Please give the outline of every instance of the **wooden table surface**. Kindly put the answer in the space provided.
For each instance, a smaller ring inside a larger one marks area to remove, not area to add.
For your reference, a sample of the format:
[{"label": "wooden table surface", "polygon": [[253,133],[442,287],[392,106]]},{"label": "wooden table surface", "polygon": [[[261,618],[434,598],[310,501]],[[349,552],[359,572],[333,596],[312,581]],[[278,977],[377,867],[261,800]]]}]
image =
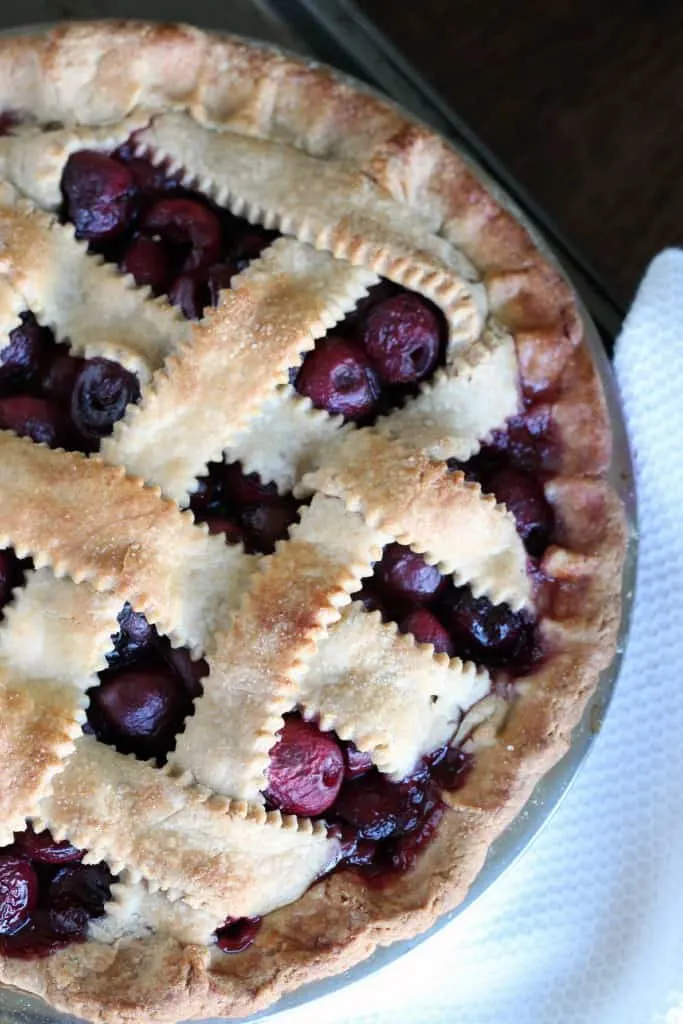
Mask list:
[{"label": "wooden table surface", "polygon": [[356,0],[359,5],[432,83],[536,198],[623,301],[627,303],[649,259],[662,247],[683,242],[683,0],[521,0]]}]

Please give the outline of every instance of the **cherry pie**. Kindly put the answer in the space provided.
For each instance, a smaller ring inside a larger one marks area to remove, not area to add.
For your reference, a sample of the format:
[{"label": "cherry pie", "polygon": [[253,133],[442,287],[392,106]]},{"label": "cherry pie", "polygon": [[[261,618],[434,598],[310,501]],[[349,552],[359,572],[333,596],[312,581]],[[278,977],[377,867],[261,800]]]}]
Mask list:
[{"label": "cherry pie", "polygon": [[0,978],[75,1013],[107,1022],[246,1014],[307,981],[343,970],[382,944],[419,932],[462,899],[494,840],[563,752],[615,644],[625,532],[620,503],[605,479],[612,441],[604,401],[572,292],[518,224],[441,137],[330,73],[258,46],[177,26],[97,22],[0,42],[0,494],[0,752]]}]

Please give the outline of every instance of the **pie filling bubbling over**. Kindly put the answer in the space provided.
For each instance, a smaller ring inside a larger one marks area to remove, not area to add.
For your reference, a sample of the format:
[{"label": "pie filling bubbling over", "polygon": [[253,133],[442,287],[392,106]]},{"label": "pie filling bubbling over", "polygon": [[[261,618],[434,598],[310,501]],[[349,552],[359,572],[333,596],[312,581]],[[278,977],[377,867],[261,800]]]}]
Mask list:
[{"label": "pie filling bubbling over", "polygon": [[[77,238],[157,295],[165,295],[190,319],[195,319],[278,234],[254,226],[179,183],[179,178],[137,156],[131,141],[109,156],[93,151],[73,152],[64,169],[62,218],[75,224]],[[473,756],[447,744],[422,758],[407,778],[394,782],[377,770],[368,755],[294,711],[287,715],[270,756],[266,804],[285,813],[323,819],[340,840],[341,856],[335,869],[353,869],[371,885],[383,885],[412,866],[448,809],[439,793],[462,785]],[[447,328],[442,312],[424,297],[382,279],[341,323],[327,333],[290,373],[292,386],[315,406],[362,427],[404,403],[445,363]],[[440,653],[472,661],[491,670],[494,686],[513,694],[515,677],[529,672],[542,657],[532,615],[475,596],[404,545],[390,543],[354,598]],[[76,357],[27,311],[0,353],[0,427],[52,446],[93,453],[141,391],[136,376],[114,361]],[[125,605],[99,684],[90,690],[85,731],[122,752],[163,765],[201,692],[208,665],[162,637],[142,614]],[[115,879],[104,863],[83,865],[84,852],[43,832],[36,835],[30,825],[0,852],[0,952],[15,957],[41,956],[86,937],[89,920],[102,915]],[[189,500],[196,521],[253,553],[270,554],[297,518],[301,502],[233,462],[211,463]],[[553,538],[553,517],[540,483],[536,450],[548,441],[535,427],[532,406],[467,464],[450,463],[508,505],[528,553],[530,573]],[[229,953],[246,949],[258,934],[259,918],[229,918],[216,933],[217,948]],[[0,605],[7,604],[26,567],[10,550],[0,552]]]}]

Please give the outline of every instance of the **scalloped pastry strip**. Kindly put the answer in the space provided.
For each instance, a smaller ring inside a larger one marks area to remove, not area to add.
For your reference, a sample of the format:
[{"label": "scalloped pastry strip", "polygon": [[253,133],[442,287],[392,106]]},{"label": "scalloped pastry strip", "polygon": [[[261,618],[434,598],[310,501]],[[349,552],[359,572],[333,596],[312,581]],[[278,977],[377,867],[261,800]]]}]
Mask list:
[{"label": "scalloped pastry strip", "polygon": [[502,427],[508,418],[518,412],[520,404],[518,363],[513,338],[497,321],[489,318],[482,340],[470,350],[453,360],[447,371],[438,371],[432,380],[422,385],[419,394],[388,415],[378,419],[375,430],[421,449],[432,458],[442,460],[454,458],[464,462],[477,452],[494,430]]},{"label": "scalloped pastry strip", "polygon": [[88,254],[86,242],[76,241],[71,225],[60,225],[50,216],[22,200],[11,200],[12,189],[3,189],[0,205],[0,269],[23,299],[23,309],[30,309],[41,323],[50,327],[60,341],[68,338],[72,352],[89,358],[100,356],[117,361],[139,375],[142,383],[146,382],[169,354],[192,334],[192,326],[164,298],[152,299],[149,288],[138,288],[131,277],[123,275],[100,257]]},{"label": "scalloped pastry strip", "polygon": [[82,736],[40,808],[40,824],[49,828],[57,839],[68,835],[72,842],[88,850],[87,861],[107,860],[114,872],[127,868],[133,881],[145,878],[153,889],[168,890],[193,906],[221,915],[244,916],[262,915],[299,898],[315,879],[335,862],[338,855],[338,841],[326,837],[325,826],[221,798],[191,783],[189,775],[179,776],[120,754],[89,736]]},{"label": "scalloped pastry strip", "polygon": [[243,430],[278,385],[286,381],[289,368],[299,365],[301,358],[325,332],[351,310],[376,279],[371,273],[336,261],[331,257],[297,241],[279,239],[248,269],[233,280],[231,290],[222,293],[219,308],[210,311],[194,330],[192,344],[170,358],[137,407],[130,405],[127,414],[101,449],[103,456],[160,485],[166,495],[185,505],[194,483],[209,461],[219,459],[233,436]]},{"label": "scalloped pastry strip", "polygon": [[277,142],[224,130],[208,132],[185,113],[159,114],[136,138],[137,147],[157,161],[168,160],[173,171],[182,169],[187,184],[192,183],[237,214],[333,253],[335,257],[363,266],[404,286],[423,293],[441,307],[450,325],[449,348],[454,351],[478,340],[487,310],[486,292],[467,257],[435,233],[437,225],[404,204],[396,202],[367,176],[332,160],[322,160]]},{"label": "scalloped pastry strip", "polygon": [[324,462],[327,448],[334,443],[340,433],[355,429],[351,424],[343,425],[343,416],[332,416],[325,411],[314,407],[308,398],[297,394],[290,384],[279,387],[269,396],[245,429],[234,437],[226,449],[230,458],[239,460],[245,472],[257,472],[263,480],[275,482],[281,494],[290,491],[305,474],[318,468]]},{"label": "scalloped pastry strip", "polygon": [[339,500],[316,494],[309,508],[302,509],[301,522],[290,530],[290,540],[279,545],[274,556],[264,559],[229,630],[217,637],[208,678],[203,679],[204,692],[168,760],[191,771],[197,780],[215,791],[251,801],[262,800],[261,791],[265,788],[270,749],[282,724],[282,715],[297,703],[301,675],[325,629],[339,618],[339,608],[350,601],[350,593],[357,589],[363,576],[368,574],[388,537],[364,523],[361,517],[347,511]]},{"label": "scalloped pastry strip", "polygon": [[0,626],[0,751],[7,772],[0,796],[0,844],[12,841],[12,831],[23,830],[25,819],[36,813],[39,800],[45,795],[55,774],[60,771],[64,760],[72,751],[85,719],[86,690],[97,682],[96,673],[107,664],[102,653],[107,649],[109,636],[116,631],[120,603],[110,595],[99,594],[86,585],[79,586],[68,580],[56,580],[48,570],[28,573],[24,586],[16,591],[14,601],[4,608],[4,618]]},{"label": "scalloped pastry strip", "polygon": [[301,682],[299,699],[306,718],[318,717],[322,730],[334,729],[342,739],[352,739],[358,748],[369,753],[380,770],[400,780],[412,771],[420,757],[449,741],[458,727],[463,713],[490,691],[490,680],[487,672],[473,664],[435,654],[429,645],[418,645],[411,636],[399,633],[396,623],[383,624],[379,612],[367,613],[359,602],[354,602],[342,612],[341,618],[319,642]]},{"label": "scalloped pastry strip", "polygon": [[361,429],[343,435],[336,444],[329,460],[318,470],[305,476],[298,490],[302,494],[317,490],[343,499],[350,510],[360,512],[371,525],[381,529],[437,565],[443,573],[452,573],[457,584],[469,583],[475,596],[485,595],[494,603],[508,603],[515,611],[530,601],[530,582],[526,572],[526,554],[511,514],[490,495],[483,494],[478,484],[465,482],[463,473],[450,473],[444,465],[432,462],[428,457],[370,429]]},{"label": "scalloped pastry strip", "polygon": [[126,477],[124,470],[75,453],[53,450],[0,430],[0,488],[3,498],[0,545],[13,546],[21,557],[31,553],[37,566],[50,565],[56,576],[70,575],[76,582],[88,581],[98,590],[113,591],[123,604],[126,599],[178,644],[188,644],[195,655],[209,651],[217,623],[237,601],[255,561],[239,546],[226,544],[223,538],[209,536],[207,529],[194,525],[190,512],[183,513],[155,489],[145,487],[142,480]]},{"label": "scalloped pastry strip", "polygon": [[48,210],[56,210],[62,203],[61,178],[65,164],[72,153],[82,149],[111,152],[126,141],[133,132],[149,123],[149,113],[135,110],[130,116],[118,123],[94,127],[73,124],[53,130],[42,130],[33,126],[23,129],[20,125],[15,133],[0,137],[0,175],[38,206]]},{"label": "scalloped pastry strip", "polygon": [[162,891],[151,891],[145,880],[136,882],[131,881],[129,872],[123,871],[118,882],[111,886],[111,899],[105,906],[105,915],[90,922],[89,937],[104,944],[112,944],[137,938],[144,938],[155,932],[167,933],[183,944],[209,945],[213,933],[223,922],[227,915],[222,913],[218,915],[210,910],[193,907],[181,898],[172,901]]}]

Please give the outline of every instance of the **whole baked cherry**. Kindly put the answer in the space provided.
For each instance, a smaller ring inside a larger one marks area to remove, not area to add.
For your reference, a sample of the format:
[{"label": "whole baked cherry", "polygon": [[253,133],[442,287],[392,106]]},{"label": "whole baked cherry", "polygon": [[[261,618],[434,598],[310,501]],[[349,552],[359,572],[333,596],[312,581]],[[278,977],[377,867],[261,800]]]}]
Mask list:
[{"label": "whole baked cherry", "polygon": [[503,502],[515,518],[518,531],[528,551],[533,555],[538,556],[542,554],[550,541],[553,525],[553,513],[538,479],[535,475],[520,469],[509,467],[498,470],[489,477],[488,489],[492,490],[499,502]]},{"label": "whole baked cherry", "polygon": [[71,155],[66,163],[62,178],[62,188],[65,198],[68,219],[75,225],[77,237],[91,241],[108,240],[117,236],[127,227],[133,215],[135,194],[135,184],[130,169],[119,161],[95,151],[81,150]]},{"label": "whole baked cherry", "polygon": [[468,587],[452,588],[447,590],[440,605],[440,615],[449,630],[457,655],[491,667],[502,666],[521,673],[529,668],[535,657],[535,639],[533,623],[526,613],[513,611],[508,605],[494,605],[484,596],[475,598]]},{"label": "whole baked cherry", "polygon": [[67,414],[55,403],[43,398],[24,395],[15,395],[0,399],[0,429],[10,430],[21,436],[31,437],[35,442],[45,444],[52,448],[69,446],[72,434]]},{"label": "whole baked cherry", "polygon": [[38,879],[34,870],[29,861],[23,858],[3,853],[0,857],[0,935],[10,935],[16,932],[27,923],[38,899]]},{"label": "whole baked cherry", "polygon": [[142,218],[140,225],[141,231],[148,236],[159,237],[163,242],[180,251],[182,258],[181,270],[185,273],[190,271],[207,268],[218,261],[221,252],[222,242],[221,224],[218,218],[207,205],[194,199],[170,197],[161,199],[148,209]]},{"label": "whole baked cherry", "polygon": [[253,944],[261,925],[261,918],[257,917],[251,918],[236,918],[228,917],[221,928],[216,930],[216,944],[223,953],[237,953],[242,952]]},{"label": "whole baked cherry", "polygon": [[380,394],[380,387],[377,374],[362,346],[357,341],[329,334],[305,358],[296,378],[295,388],[300,394],[309,397],[314,406],[324,409],[331,414],[341,414],[348,420],[362,420],[371,416],[376,410]]},{"label": "whole baked cherry", "polygon": [[314,724],[302,721],[299,717],[291,717],[286,720],[278,741],[271,750],[266,798],[285,813],[309,816],[320,815],[330,808],[338,794],[344,775],[344,758],[340,745],[333,736],[321,732]]},{"label": "whole baked cherry", "polygon": [[431,304],[417,294],[404,292],[381,301],[371,308],[366,318],[362,336],[365,347],[384,381],[390,384],[412,384],[420,381],[433,372],[439,359],[442,339],[442,327],[438,316]]},{"label": "whole baked cherry", "polygon": [[61,900],[80,905],[87,910],[90,917],[96,917],[102,915],[104,904],[111,898],[111,885],[114,879],[105,863],[101,862],[96,864],[82,864],[65,866],[59,869],[50,883],[48,897],[49,901]]},{"label": "whole baked cherry", "polygon": [[409,547],[396,543],[390,543],[384,550],[382,558],[375,567],[374,582],[390,606],[400,609],[407,609],[425,605],[436,597],[445,585],[445,579],[436,567],[426,562],[422,555],[414,553]]},{"label": "whole baked cherry", "polygon": [[419,608],[411,612],[400,621],[399,628],[401,632],[412,634],[418,643],[431,644],[434,648],[435,653],[445,653],[452,657],[455,652],[455,646],[451,637],[443,625],[429,609]]},{"label": "whole baked cherry", "polygon": [[182,683],[170,668],[155,662],[137,664],[122,670],[108,670],[100,674],[100,684],[89,691],[90,700],[88,720],[98,739],[113,746],[122,753],[132,753],[143,759],[154,758],[162,759],[173,746],[176,734],[181,730],[186,716],[191,712],[192,703]]},{"label": "whole baked cherry", "polygon": [[166,292],[172,279],[172,265],[166,248],[162,242],[152,238],[138,237],[131,241],[125,251],[121,267],[124,272],[133,275],[137,286],[149,286],[156,295]]},{"label": "whole baked cherry", "polygon": [[131,402],[137,402],[140,396],[140,387],[136,376],[116,362],[100,358],[87,360],[77,379],[72,393],[71,408],[72,419],[86,445],[94,449],[98,447],[101,439],[111,433],[114,425],[124,414],[127,405]]},{"label": "whole baked cherry", "polygon": [[440,748],[428,758],[431,775],[437,785],[446,790],[453,791],[459,788],[464,784],[473,765],[474,759],[472,754],[466,753],[456,747],[448,745]]},{"label": "whole baked cherry", "polygon": [[195,699],[203,694],[202,680],[209,674],[209,667],[207,662],[204,658],[193,659],[187,649],[182,647],[174,648],[165,642],[161,649],[163,658],[181,681],[189,698]]},{"label": "whole baked cherry", "polygon": [[29,383],[37,377],[46,356],[46,349],[52,337],[51,332],[40,327],[32,313],[23,313],[21,325],[9,332],[8,343],[0,352],[0,389]]},{"label": "whole baked cherry", "polygon": [[278,232],[256,227],[240,218],[230,218],[226,223],[226,232],[229,237],[227,249],[231,260],[234,264],[238,273],[244,270],[250,262],[259,257],[264,249],[277,237]]}]

